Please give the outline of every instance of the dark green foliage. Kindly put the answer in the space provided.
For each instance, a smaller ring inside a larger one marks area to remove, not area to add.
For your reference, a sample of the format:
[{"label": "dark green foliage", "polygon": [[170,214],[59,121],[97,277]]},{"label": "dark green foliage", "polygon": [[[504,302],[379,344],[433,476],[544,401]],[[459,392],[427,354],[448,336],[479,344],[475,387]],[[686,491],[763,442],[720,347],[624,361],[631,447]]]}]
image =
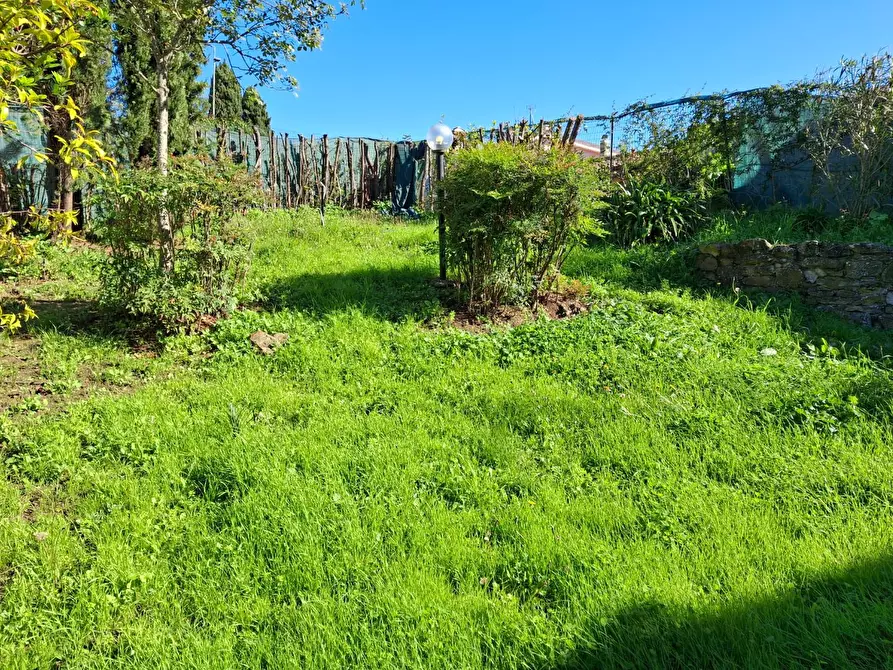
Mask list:
[{"label": "dark green foliage", "polygon": [[822,207],[807,207],[796,212],[794,215],[796,225],[802,229],[807,235],[812,236],[818,235],[830,225],[832,218]]},{"label": "dark green foliage", "polygon": [[[122,26],[116,26],[115,49],[119,70],[115,86],[119,96],[122,109],[118,122],[119,152],[134,164],[143,158],[155,156],[157,148],[157,98],[153,71],[155,67],[146,36],[139,34],[129,34]],[[184,153],[195,147],[196,130],[206,125],[207,105],[204,99],[206,84],[200,81],[201,65],[205,60],[202,45],[198,44],[174,58],[170,81],[170,150],[176,154]]]},{"label": "dark green foliage", "polygon": [[242,99],[242,119],[249,131],[257,128],[263,133],[269,133],[271,123],[266,104],[255,87],[250,86],[245,89]]},{"label": "dark green foliage", "polygon": [[669,185],[629,178],[624,185],[616,185],[600,213],[604,226],[617,244],[627,247],[646,242],[665,241],[676,241],[691,233],[707,220],[707,208],[700,194],[675,188]]},{"label": "dark green foliage", "polygon": [[[112,42],[112,29],[107,18],[88,17],[82,30],[92,43],[87,53],[80,57],[73,71],[74,88],[69,90],[80,108],[86,127],[102,131],[107,129],[111,120],[111,114],[108,102],[108,78],[112,60],[109,49]],[[107,2],[95,3],[107,11]]]},{"label": "dark green foliage", "polygon": [[[191,326],[199,316],[228,313],[235,305],[237,292],[248,266],[250,243],[241,213],[260,202],[261,193],[254,177],[225,160],[211,161],[205,158],[184,157],[177,160],[166,178],[154,169],[140,168],[125,172],[117,183],[106,183],[99,201],[100,215],[99,228],[104,242],[111,246],[111,255],[102,275],[102,303],[156,323],[166,330]],[[158,212],[163,206],[169,211],[174,228],[176,253],[174,273],[162,273],[159,268]]]},{"label": "dark green foliage", "polygon": [[633,115],[628,122],[627,135],[638,147],[637,151],[623,154],[624,171],[635,180],[669,184],[675,190],[695,192],[707,203],[728,185],[725,179],[728,168],[733,164],[736,147],[742,140],[742,127],[736,118],[729,118],[722,100],[708,100],[695,103],[651,110]]},{"label": "dark green foliage", "polygon": [[507,143],[494,143],[457,150],[449,156],[449,168],[443,185],[445,196],[441,205],[447,221],[447,250],[449,263],[457,273],[472,307],[487,309],[505,302],[535,304],[538,295],[549,290],[557,279],[568,250],[594,228],[592,216],[598,205],[602,181],[595,163],[563,149],[544,151]]},{"label": "dark green foliage", "polygon": [[[243,95],[241,86],[233,70],[227,63],[223,62],[217,65],[215,76],[216,100],[215,125],[223,127],[236,127],[241,124],[243,113],[242,99]],[[209,108],[212,104],[213,91],[209,91],[208,100]]]}]

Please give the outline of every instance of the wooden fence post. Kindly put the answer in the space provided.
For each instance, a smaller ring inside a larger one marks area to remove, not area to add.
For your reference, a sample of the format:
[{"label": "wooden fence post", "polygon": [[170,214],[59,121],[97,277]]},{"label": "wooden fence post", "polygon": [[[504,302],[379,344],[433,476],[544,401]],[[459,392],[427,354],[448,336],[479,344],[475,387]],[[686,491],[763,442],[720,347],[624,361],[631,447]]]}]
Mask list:
[{"label": "wooden fence post", "polygon": [[288,133],[285,133],[283,142],[285,155],[284,160],[285,198],[285,204],[288,209],[292,209],[292,176],[290,166],[290,146]]},{"label": "wooden fence post", "polygon": [[374,182],[373,183],[373,203],[378,201],[380,199],[381,183],[381,174],[380,157],[381,153],[379,149],[379,145],[377,142],[373,144],[375,151],[375,157],[373,165]]},{"label": "wooden fence post", "polygon": [[340,204],[343,204],[343,191],[341,183],[341,174],[340,165],[342,149],[342,140],[340,137],[336,139],[336,147],[334,159],[332,167],[332,184],[333,192],[338,196]]},{"label": "wooden fence post", "polygon": [[388,157],[388,175],[387,196],[393,203],[396,179],[397,155],[397,145],[393,143],[389,146]]},{"label": "wooden fence post", "polygon": [[262,152],[261,137],[259,128],[256,125],[253,130],[255,146],[255,164],[254,169],[258,175],[262,175]]},{"label": "wooden fence post", "polygon": [[269,171],[270,181],[273,198],[273,206],[278,208],[279,200],[279,192],[277,174],[277,157],[275,133],[272,130],[269,135],[270,160]]},{"label": "wooden fence post", "polygon": [[366,159],[368,150],[368,146],[364,140],[360,138],[359,154],[360,168],[360,196],[359,209],[365,209],[367,196],[367,180]]},{"label": "wooden fence post", "polygon": [[352,142],[351,138],[347,138],[347,166],[348,172],[349,206],[353,208],[356,207],[356,184],[355,180]]},{"label": "wooden fence post", "polygon": [[570,119],[566,122],[566,126],[561,140],[561,145],[563,146],[568,144],[574,121]]},{"label": "wooden fence post", "polygon": [[299,134],[298,151],[298,155],[295,167],[296,175],[296,207],[299,207],[302,203],[304,195],[304,174],[306,170],[306,166],[304,160],[304,149],[305,139],[303,135]]},{"label": "wooden fence post", "polygon": [[324,134],[321,139],[321,168],[322,172],[321,176],[322,180],[322,191],[321,198],[323,203],[328,200],[329,184],[328,135]]},{"label": "wooden fence post", "polygon": [[575,120],[574,124],[569,140],[570,145],[573,145],[576,141],[579,132],[583,124],[584,117],[582,115],[578,115]]}]

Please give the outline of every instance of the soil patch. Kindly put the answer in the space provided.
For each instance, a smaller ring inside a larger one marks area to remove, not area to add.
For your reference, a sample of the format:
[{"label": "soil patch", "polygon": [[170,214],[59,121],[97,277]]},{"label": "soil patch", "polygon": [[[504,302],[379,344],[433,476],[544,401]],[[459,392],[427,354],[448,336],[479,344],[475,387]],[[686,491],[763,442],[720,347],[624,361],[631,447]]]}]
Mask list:
[{"label": "soil patch", "polygon": [[451,311],[453,318],[449,321],[449,325],[474,333],[485,333],[492,330],[516,327],[536,320],[544,316],[551,320],[562,320],[572,318],[588,312],[590,308],[586,293],[578,287],[570,287],[562,291],[551,292],[541,295],[534,309],[526,306],[514,306],[504,305],[484,313],[472,311],[464,304],[457,304],[454,284],[449,297],[442,296],[442,304]]}]

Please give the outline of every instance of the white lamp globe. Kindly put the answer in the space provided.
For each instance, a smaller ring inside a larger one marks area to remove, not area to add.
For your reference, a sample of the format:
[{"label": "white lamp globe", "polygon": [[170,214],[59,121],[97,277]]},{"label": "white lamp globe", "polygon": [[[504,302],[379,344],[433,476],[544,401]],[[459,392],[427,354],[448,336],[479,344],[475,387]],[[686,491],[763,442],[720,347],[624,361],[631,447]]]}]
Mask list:
[{"label": "white lamp globe", "polygon": [[449,150],[453,143],[454,139],[453,134],[449,126],[441,122],[436,124],[429,129],[426,140],[429,147],[432,151],[440,151],[445,152]]}]

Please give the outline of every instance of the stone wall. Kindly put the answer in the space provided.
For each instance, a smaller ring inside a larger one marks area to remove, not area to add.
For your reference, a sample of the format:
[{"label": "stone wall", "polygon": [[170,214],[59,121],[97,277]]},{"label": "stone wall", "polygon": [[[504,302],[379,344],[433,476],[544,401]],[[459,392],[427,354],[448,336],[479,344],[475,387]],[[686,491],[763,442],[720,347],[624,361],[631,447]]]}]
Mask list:
[{"label": "stone wall", "polygon": [[823,310],[834,312],[864,324],[893,330],[893,247],[869,243],[844,244],[838,243],[806,242],[796,245],[772,245],[765,240],[760,239],[731,244],[710,244],[702,246],[696,262],[698,270],[704,278],[723,284],[774,292],[798,292],[805,302]]}]

